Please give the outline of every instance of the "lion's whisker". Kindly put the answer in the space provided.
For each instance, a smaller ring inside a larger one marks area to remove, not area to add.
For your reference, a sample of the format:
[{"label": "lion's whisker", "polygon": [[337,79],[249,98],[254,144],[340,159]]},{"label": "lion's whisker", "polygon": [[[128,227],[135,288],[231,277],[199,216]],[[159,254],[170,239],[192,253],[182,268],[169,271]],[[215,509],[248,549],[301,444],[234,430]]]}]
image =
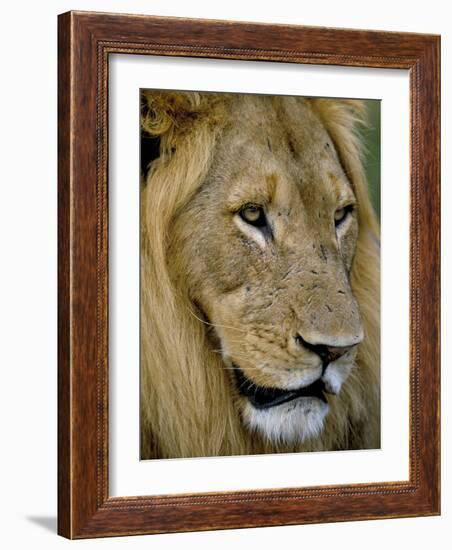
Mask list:
[{"label": "lion's whisker", "polygon": [[[209,321],[206,321],[197,316],[190,308],[187,308],[193,317],[202,323],[208,326],[215,328],[225,328],[238,331],[249,336],[254,336],[260,338],[261,336],[257,333],[253,331],[249,330],[245,330],[235,327],[228,325],[216,324]],[[271,333],[274,329],[267,329],[269,330],[259,329],[264,333]]]}]

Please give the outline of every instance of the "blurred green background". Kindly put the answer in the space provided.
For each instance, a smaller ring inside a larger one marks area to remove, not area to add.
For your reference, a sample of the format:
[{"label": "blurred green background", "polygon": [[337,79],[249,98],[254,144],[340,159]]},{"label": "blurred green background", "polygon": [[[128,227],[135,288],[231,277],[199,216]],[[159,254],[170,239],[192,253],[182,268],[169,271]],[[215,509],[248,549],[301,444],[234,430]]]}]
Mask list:
[{"label": "blurred green background", "polygon": [[380,220],[380,208],[381,204],[380,199],[380,170],[381,148],[380,138],[381,122],[381,100],[365,100],[368,111],[368,126],[360,129],[365,148],[364,165],[369,185],[372,203]]}]

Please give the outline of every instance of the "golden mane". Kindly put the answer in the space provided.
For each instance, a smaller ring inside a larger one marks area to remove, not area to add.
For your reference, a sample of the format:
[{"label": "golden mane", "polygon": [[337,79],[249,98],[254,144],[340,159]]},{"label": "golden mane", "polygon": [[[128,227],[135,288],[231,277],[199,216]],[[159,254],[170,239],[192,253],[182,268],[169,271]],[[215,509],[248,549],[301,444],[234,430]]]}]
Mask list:
[{"label": "golden mane", "polygon": [[175,287],[167,259],[169,236],[180,211],[192,198],[203,182],[211,164],[216,142],[227,119],[227,105],[231,97],[227,94],[143,92],[142,128],[150,135],[160,139],[160,156],[152,162],[142,189],[141,212],[141,458],[156,458],[231,455],[321,450],[379,448],[380,413],[379,390],[379,228],[369,197],[361,156],[361,142],[357,128],[366,120],[363,102],[347,100],[309,99],[311,106],[321,119],[335,144],[342,164],[353,185],[358,204],[359,220],[359,238],[351,276],[352,289],[360,307],[365,333],[364,341],[359,347],[357,365],[331,409],[320,437],[295,446],[275,445],[251,436],[241,423],[231,396],[229,380],[220,356],[213,351],[207,336],[205,323],[199,319],[188,296]]}]

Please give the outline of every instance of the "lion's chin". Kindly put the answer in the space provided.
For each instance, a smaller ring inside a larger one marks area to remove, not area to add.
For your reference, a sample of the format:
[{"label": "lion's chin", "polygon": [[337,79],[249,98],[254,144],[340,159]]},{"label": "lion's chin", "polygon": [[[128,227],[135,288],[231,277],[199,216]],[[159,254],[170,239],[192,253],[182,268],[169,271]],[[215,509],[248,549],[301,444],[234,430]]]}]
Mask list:
[{"label": "lion's chin", "polygon": [[326,417],[329,411],[329,404],[316,397],[300,397],[290,402],[267,409],[256,409],[246,398],[242,399],[242,418],[245,425],[250,431],[255,432],[269,442],[275,445],[289,445],[300,444],[321,435]]},{"label": "lion's chin", "polygon": [[241,417],[244,424],[250,431],[256,433],[266,441],[277,446],[297,445],[319,436],[323,430],[325,418],[329,411],[329,405],[324,392],[330,393],[322,379],[318,379],[306,386],[302,386],[295,389],[287,389],[275,387],[263,387],[250,380],[239,367],[233,364],[233,370],[235,382],[240,398]]}]

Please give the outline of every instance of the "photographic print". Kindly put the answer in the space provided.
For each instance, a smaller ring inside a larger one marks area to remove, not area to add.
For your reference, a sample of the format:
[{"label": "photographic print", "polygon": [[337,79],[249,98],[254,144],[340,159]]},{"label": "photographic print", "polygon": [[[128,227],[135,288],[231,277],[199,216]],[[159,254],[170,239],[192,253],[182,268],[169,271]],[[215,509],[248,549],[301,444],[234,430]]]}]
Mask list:
[{"label": "photographic print", "polygon": [[141,94],[141,204],[140,459],[156,459],[370,449],[380,448],[380,101],[370,100],[171,91],[142,89]]},{"label": "photographic print", "polygon": [[[427,34],[78,12],[60,14],[58,29],[58,532],[67,539],[439,515],[440,511],[440,36]],[[383,232],[380,248],[380,208]]]}]

